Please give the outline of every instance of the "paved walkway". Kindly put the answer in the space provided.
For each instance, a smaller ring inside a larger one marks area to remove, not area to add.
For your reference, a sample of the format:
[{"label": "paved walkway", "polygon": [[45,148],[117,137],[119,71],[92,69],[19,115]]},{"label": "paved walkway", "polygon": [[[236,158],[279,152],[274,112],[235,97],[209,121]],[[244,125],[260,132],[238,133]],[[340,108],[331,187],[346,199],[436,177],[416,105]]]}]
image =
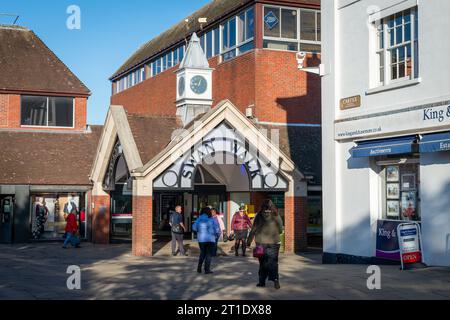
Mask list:
[{"label": "paved walkway", "polygon": [[[381,266],[382,273],[381,290],[368,290],[366,284],[367,276],[366,271],[367,265],[321,265],[320,254],[312,253],[301,255],[282,255],[280,263],[280,280],[282,288],[278,291],[269,286],[265,288],[256,288],[258,263],[256,259],[248,257],[220,256],[214,260],[213,265],[215,273],[211,275],[197,274],[195,250],[191,247],[192,257],[170,257],[168,246],[161,246],[156,256],[151,258],[141,258],[130,256],[130,245],[95,246],[91,244],[83,244],[83,248],[63,250],[58,242],[49,244],[9,245],[0,245],[0,299],[242,299],[246,300],[259,299],[432,299],[450,299],[450,268],[433,268],[411,271],[400,271],[397,266]],[[67,289],[66,284],[67,277],[66,270],[69,265],[78,265],[81,269],[81,281],[82,289],[73,291]],[[229,251],[230,244],[226,244],[224,251]]]}]

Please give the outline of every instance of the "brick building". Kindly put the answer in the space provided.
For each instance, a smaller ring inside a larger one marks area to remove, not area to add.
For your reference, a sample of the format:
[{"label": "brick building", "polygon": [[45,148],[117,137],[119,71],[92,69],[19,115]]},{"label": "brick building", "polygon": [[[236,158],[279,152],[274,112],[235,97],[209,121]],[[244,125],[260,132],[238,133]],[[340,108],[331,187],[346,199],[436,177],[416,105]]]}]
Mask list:
[{"label": "brick building", "polygon": [[[17,26],[0,25],[0,151],[0,229],[0,243],[25,242],[31,240],[60,239],[64,232],[65,222],[63,217],[65,204],[72,201],[78,208],[82,237],[88,237],[88,192],[92,188],[88,177],[101,130],[101,126],[90,126],[86,125],[87,100],[91,92],[55,55],[31,30]],[[46,218],[42,222],[36,214],[40,207],[46,208]]]},{"label": "brick building", "polygon": [[215,206],[222,212],[228,229],[232,215],[241,204],[247,205],[249,213],[256,213],[263,199],[272,197],[285,220],[286,251],[305,249],[309,213],[311,227],[321,227],[321,108],[320,77],[298,71],[296,57],[298,51],[308,52],[308,64],[312,66],[320,63],[320,0],[263,1],[245,0],[215,0],[138,49],[111,77],[112,87],[111,103],[90,177],[93,183],[92,199],[94,242],[105,243],[116,240],[132,240],[134,255],[152,255],[154,238],[171,232],[167,225],[168,212],[177,204],[183,204],[185,222],[189,230],[200,209],[206,205]]}]

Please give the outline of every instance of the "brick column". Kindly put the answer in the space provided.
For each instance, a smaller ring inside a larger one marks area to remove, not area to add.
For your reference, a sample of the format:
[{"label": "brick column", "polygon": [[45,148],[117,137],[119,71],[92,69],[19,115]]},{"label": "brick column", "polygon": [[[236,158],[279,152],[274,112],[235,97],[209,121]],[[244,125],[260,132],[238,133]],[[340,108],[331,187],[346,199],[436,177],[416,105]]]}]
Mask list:
[{"label": "brick column", "polygon": [[153,235],[152,237],[153,229],[152,231],[153,217],[152,196],[145,196],[133,195],[133,201],[132,205],[133,211],[132,242],[132,254],[135,256],[146,256],[148,257],[153,255],[152,249]]},{"label": "brick column", "polygon": [[290,253],[301,251],[306,251],[307,247],[307,227],[308,217],[306,209],[307,199],[306,197],[296,196],[291,196],[285,195],[285,251]]},{"label": "brick column", "polygon": [[92,202],[93,206],[91,206],[92,214],[92,242],[95,244],[109,244],[110,228],[110,195],[92,195]]}]

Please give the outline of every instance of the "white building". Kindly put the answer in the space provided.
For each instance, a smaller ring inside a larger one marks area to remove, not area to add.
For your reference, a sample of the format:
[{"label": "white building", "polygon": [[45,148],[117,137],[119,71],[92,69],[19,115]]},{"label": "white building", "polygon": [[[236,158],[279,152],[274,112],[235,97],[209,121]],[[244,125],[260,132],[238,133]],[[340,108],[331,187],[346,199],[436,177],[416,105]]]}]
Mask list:
[{"label": "white building", "polygon": [[373,261],[372,257],[396,258],[396,234],[389,233],[400,221],[411,220],[420,221],[422,228],[424,263],[435,266],[450,265],[450,21],[450,0],[322,0],[322,57],[326,72],[322,81],[323,147],[324,243],[324,262]]}]

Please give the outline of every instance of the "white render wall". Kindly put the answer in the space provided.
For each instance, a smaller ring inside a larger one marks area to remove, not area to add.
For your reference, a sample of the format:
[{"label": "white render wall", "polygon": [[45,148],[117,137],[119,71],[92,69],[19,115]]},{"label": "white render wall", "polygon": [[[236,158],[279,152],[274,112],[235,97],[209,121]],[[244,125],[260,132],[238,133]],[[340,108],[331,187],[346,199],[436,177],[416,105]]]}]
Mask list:
[{"label": "white render wall", "polygon": [[421,165],[420,169],[421,181],[421,200],[422,226],[424,253],[424,259],[427,264],[438,266],[450,266],[450,177],[450,152],[442,152],[436,153],[423,154],[421,157]]},{"label": "white render wall", "polygon": [[[323,188],[324,252],[331,253],[340,253],[369,257],[375,255],[376,233],[376,221],[381,218],[381,196],[380,183],[374,159],[350,159],[350,149],[355,146],[354,139],[335,141],[335,121],[358,116],[365,116],[376,113],[397,110],[424,104],[450,100],[450,0],[418,0],[419,22],[419,83],[398,89],[369,94],[374,69],[370,67],[373,62],[375,40],[371,38],[371,34],[368,24],[370,12],[398,5],[411,0],[322,0],[322,61],[325,66],[326,74],[322,79]],[[421,206],[424,240],[425,262],[434,265],[450,265],[450,152],[421,155]],[[361,95],[361,107],[343,111],[339,109],[340,98]],[[450,126],[442,124],[436,131],[450,130]],[[391,132],[384,136],[398,136],[406,133],[398,132]]]}]

